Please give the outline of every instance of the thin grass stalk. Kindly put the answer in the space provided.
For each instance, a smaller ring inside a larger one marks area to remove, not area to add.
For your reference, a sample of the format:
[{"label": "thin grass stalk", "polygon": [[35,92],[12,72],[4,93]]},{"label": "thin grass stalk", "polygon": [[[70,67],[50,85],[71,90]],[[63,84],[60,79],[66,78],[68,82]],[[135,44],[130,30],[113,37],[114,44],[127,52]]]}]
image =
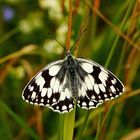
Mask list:
[{"label": "thin grass stalk", "polygon": [[[98,123],[97,128],[97,132],[99,132],[101,125],[100,126],[101,122],[101,113],[99,113],[98,116]],[[98,140],[99,133],[96,133],[95,140]]]},{"label": "thin grass stalk", "polygon": [[7,33],[8,34],[3,35],[3,37],[1,37],[0,42],[0,44],[4,43],[4,42],[14,35],[19,32],[19,28],[17,28],[19,27],[15,28]]},{"label": "thin grass stalk", "polygon": [[83,124],[77,137],[76,140],[81,140],[82,138],[82,136],[87,124],[90,112],[89,110],[85,116],[85,118]]},{"label": "thin grass stalk", "polygon": [[72,21],[72,0],[69,0],[69,11],[68,24],[68,31],[66,43],[66,50],[69,50],[70,48],[70,43],[71,35]]},{"label": "thin grass stalk", "polygon": [[75,114],[76,110],[75,112],[76,108],[74,108],[73,111],[72,111],[69,113],[65,114],[64,119],[64,127],[63,136],[63,140],[73,140],[74,125],[75,123]]},{"label": "thin grass stalk", "polygon": [[60,114],[59,121],[59,127],[58,136],[58,140],[63,140],[63,136],[64,126],[64,115],[62,114]]},{"label": "thin grass stalk", "polygon": [[21,49],[20,50],[10,54],[4,57],[0,58],[0,64],[1,64],[11,59],[14,59],[22,56],[28,54],[32,54],[32,53],[36,48],[36,46],[34,45],[29,45]]}]

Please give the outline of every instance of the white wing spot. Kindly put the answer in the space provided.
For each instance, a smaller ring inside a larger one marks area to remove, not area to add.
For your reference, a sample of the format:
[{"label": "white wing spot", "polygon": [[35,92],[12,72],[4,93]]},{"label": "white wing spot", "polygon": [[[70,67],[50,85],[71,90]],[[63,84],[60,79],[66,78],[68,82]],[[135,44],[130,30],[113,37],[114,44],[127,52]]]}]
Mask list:
[{"label": "white wing spot", "polygon": [[116,91],[113,85],[109,87],[111,88],[109,89],[111,89],[114,94]]},{"label": "white wing spot", "polygon": [[59,88],[60,81],[57,79],[55,80],[55,84],[53,88],[54,93],[58,92]]},{"label": "white wing spot", "polygon": [[111,79],[112,84],[115,84],[117,82],[115,78],[112,80]]},{"label": "white wing spot", "polygon": [[89,106],[93,106],[94,104],[91,100],[89,103]]},{"label": "white wing spot", "polygon": [[112,99],[114,99],[113,95],[111,98]]},{"label": "white wing spot", "polygon": [[87,90],[87,87],[85,83],[83,82],[82,84],[85,90]]},{"label": "white wing spot", "polygon": [[[81,89],[79,89],[79,94],[77,95],[85,97],[87,94],[86,94],[86,90],[85,90],[84,86],[81,87]],[[83,84],[82,84],[83,85]]]},{"label": "white wing spot", "polygon": [[104,72],[102,70],[99,75],[99,78],[102,79],[107,80],[108,76],[109,75]]},{"label": "white wing spot", "polygon": [[105,72],[101,71],[99,75],[99,79],[101,80],[104,85],[106,85],[105,82],[106,81],[108,76]]},{"label": "white wing spot", "polygon": [[31,89],[31,85],[29,85],[28,87],[29,91]]},{"label": "white wing spot", "polygon": [[95,92],[98,94],[100,93],[99,88],[97,84],[95,84],[94,87]]},{"label": "white wing spot", "polygon": [[71,96],[70,92],[67,87],[65,90],[65,96],[69,99]]},{"label": "white wing spot", "polygon": [[41,92],[41,97],[44,97],[45,96],[47,92],[47,88],[43,88]]},{"label": "white wing spot", "polygon": [[62,110],[66,110],[67,109],[66,105],[63,105],[62,108]]},{"label": "white wing spot", "polygon": [[60,95],[60,100],[65,100],[65,92],[62,92]]},{"label": "white wing spot", "polygon": [[72,108],[74,106],[71,104],[69,104],[69,108]]},{"label": "white wing spot", "polygon": [[29,102],[29,100],[24,100],[27,102]]},{"label": "white wing spot", "polygon": [[30,97],[30,93],[27,98],[29,99]]},{"label": "white wing spot", "polygon": [[32,85],[30,88],[30,91],[33,91],[34,87]]},{"label": "white wing spot", "polygon": [[49,73],[51,76],[55,76],[59,71],[61,67],[59,65],[55,65],[49,68]]},{"label": "white wing spot", "polygon": [[59,88],[59,90],[57,91],[61,92],[62,91],[62,87],[64,86],[60,85]]},{"label": "white wing spot", "polygon": [[105,92],[106,90],[103,84],[100,84],[98,85],[102,92]]},{"label": "white wing spot", "polygon": [[92,65],[89,63],[82,63],[81,66],[87,73],[92,73],[93,71],[93,65]]},{"label": "white wing spot", "polygon": [[92,85],[93,86],[94,86],[95,80],[96,79],[92,78],[94,77],[89,74],[88,76],[90,81]]},{"label": "white wing spot", "polygon": [[104,94],[104,97],[107,98],[107,94]]},{"label": "white wing spot", "polygon": [[57,78],[53,77],[50,82],[50,87],[53,89],[55,85],[55,81],[56,79]]},{"label": "white wing spot", "polygon": [[101,96],[99,94],[98,98],[101,99]]},{"label": "white wing spot", "polygon": [[43,97],[41,100],[42,104],[44,101]]},{"label": "white wing spot", "polygon": [[115,99],[116,98],[120,95],[115,95]]},{"label": "white wing spot", "polygon": [[56,106],[56,109],[59,109],[59,106]]},{"label": "white wing spot", "polygon": [[48,88],[48,92],[47,95],[49,99],[52,95],[52,89],[50,88]]},{"label": "white wing spot", "polygon": [[93,88],[89,79],[87,75],[85,78],[86,87],[87,86],[89,90],[92,90]]},{"label": "white wing spot", "polygon": [[31,97],[33,99],[37,98],[36,97],[36,92],[33,91]]},{"label": "white wing spot", "polygon": [[53,98],[53,103],[57,101],[55,100],[57,99]]},{"label": "white wing spot", "polygon": [[121,92],[118,94],[121,95],[123,93]]},{"label": "white wing spot", "polygon": [[94,101],[95,97],[93,94],[91,97]]},{"label": "white wing spot", "polygon": [[41,91],[45,83],[45,81],[43,77],[41,75],[37,80],[36,78],[36,83],[39,87],[39,91]]},{"label": "white wing spot", "polygon": [[86,102],[82,102],[82,106],[87,106]]}]

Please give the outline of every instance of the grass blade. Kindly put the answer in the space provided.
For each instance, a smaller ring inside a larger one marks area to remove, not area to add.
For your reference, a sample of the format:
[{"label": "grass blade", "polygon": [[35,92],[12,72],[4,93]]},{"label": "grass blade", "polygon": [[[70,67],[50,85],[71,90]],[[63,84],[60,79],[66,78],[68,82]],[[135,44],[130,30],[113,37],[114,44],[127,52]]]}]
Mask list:
[{"label": "grass blade", "polygon": [[38,136],[37,136],[33,130],[29,128],[25,122],[17,115],[2,101],[0,99],[0,108],[2,109],[12,117],[22,128],[24,128],[25,131],[35,140],[39,140]]}]

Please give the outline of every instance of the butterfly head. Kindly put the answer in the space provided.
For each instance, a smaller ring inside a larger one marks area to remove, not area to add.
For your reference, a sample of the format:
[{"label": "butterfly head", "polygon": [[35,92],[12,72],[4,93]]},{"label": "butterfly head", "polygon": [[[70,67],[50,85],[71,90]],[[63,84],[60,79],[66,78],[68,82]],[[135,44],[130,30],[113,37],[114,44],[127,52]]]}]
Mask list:
[{"label": "butterfly head", "polygon": [[70,50],[66,50],[66,58],[69,59],[73,59],[76,58],[72,55]]},{"label": "butterfly head", "polygon": [[71,56],[71,54],[70,50],[66,50],[66,56]]}]

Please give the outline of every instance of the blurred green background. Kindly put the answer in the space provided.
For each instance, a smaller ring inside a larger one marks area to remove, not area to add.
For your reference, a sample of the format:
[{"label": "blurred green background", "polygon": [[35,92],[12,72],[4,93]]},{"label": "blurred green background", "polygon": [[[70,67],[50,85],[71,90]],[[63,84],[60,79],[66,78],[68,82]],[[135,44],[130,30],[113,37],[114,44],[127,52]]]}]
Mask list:
[{"label": "blurred green background", "polygon": [[0,0],[0,140],[32,140],[36,139],[45,140],[54,140],[61,139],[65,133],[66,137],[69,136],[70,131],[74,131],[74,135],[67,139],[98,140],[131,140],[140,139],[140,66],[139,68],[140,60],[140,1],[136,0],[125,0],[127,1],[117,0],[112,1],[110,0],[103,1],[99,0],[75,0],[72,5],[73,11],[71,45],[76,41],[82,24],[85,23],[83,28],[87,30],[80,39],[77,56],[91,59],[102,65],[107,67],[111,71],[119,77],[125,86],[125,93],[115,100],[106,102],[96,109],[92,109],[90,112],[77,107],[75,115],[75,123],[71,126],[72,130],[65,130],[65,122],[67,116],[56,113],[47,108],[41,108],[29,104],[23,101],[21,96],[23,88],[36,72],[37,72],[50,62],[60,59],[65,58],[65,51],[55,40],[48,36],[49,33],[65,46],[66,42],[68,24],[69,6],[68,0]]}]

